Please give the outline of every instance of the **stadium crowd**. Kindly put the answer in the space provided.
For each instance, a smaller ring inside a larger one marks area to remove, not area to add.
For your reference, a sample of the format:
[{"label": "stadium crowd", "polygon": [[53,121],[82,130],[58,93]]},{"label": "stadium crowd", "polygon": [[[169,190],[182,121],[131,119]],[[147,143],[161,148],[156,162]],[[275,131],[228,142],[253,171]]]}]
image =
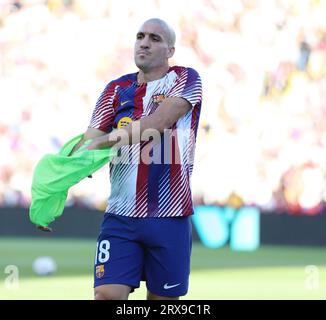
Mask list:
[{"label": "stadium crowd", "polygon": [[[196,204],[241,206],[253,205],[269,212],[289,212],[295,214],[316,214],[326,210],[326,38],[325,1],[319,0],[235,0],[231,1],[215,0],[186,1],[148,0],[126,1],[102,0],[90,1],[84,0],[0,0],[0,100],[1,109],[0,128],[0,206],[29,207],[32,172],[37,162],[45,153],[56,152],[65,141],[85,130],[97,99],[107,82],[122,74],[136,71],[132,53],[136,30],[144,19],[154,16],[165,18],[177,31],[177,48],[172,63],[194,67],[202,76],[204,97],[193,178],[193,194]],[[67,205],[85,206],[104,210],[110,188],[107,166],[70,190]]]}]

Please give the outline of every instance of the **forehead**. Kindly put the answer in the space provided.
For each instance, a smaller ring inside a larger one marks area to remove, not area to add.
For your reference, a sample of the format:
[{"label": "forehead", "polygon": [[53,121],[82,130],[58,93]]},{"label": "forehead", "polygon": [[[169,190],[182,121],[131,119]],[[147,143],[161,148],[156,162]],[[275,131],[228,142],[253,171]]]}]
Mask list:
[{"label": "forehead", "polygon": [[140,28],[138,32],[139,33],[141,32],[147,34],[154,34],[159,35],[163,38],[166,39],[167,37],[166,31],[165,30],[160,24],[151,22],[145,22]]}]

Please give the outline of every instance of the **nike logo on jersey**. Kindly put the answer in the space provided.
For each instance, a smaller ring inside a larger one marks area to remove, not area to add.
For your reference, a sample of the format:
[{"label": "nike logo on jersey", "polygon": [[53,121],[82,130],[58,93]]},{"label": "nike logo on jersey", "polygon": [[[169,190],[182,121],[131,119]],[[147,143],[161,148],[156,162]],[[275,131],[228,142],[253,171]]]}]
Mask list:
[{"label": "nike logo on jersey", "polygon": [[121,106],[123,106],[131,100],[126,100],[128,101],[121,102]]},{"label": "nike logo on jersey", "polygon": [[164,289],[167,289],[165,290],[170,289],[178,286],[182,283],[180,283],[173,285],[168,285],[168,284],[167,282],[164,286]]}]

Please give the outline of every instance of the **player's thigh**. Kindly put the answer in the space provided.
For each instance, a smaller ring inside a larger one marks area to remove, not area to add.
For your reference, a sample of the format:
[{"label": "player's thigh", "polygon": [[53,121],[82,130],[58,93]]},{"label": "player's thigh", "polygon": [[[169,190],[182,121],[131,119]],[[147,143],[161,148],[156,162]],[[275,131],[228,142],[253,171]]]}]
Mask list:
[{"label": "player's thigh", "polygon": [[132,235],[128,233],[128,229],[125,225],[121,218],[117,218],[113,217],[110,222],[102,229],[97,242],[94,267],[94,288],[105,285],[121,285],[133,288],[139,288],[144,261],[144,254],[142,246],[136,241],[134,239]]},{"label": "player's thigh", "polygon": [[102,285],[95,287],[94,292],[94,299],[97,300],[127,300],[130,293],[133,288],[129,286],[124,285],[110,284],[104,284],[106,285]]},{"label": "player's thigh", "polygon": [[184,218],[172,218],[168,220],[164,218],[155,220],[153,227],[156,231],[152,235],[151,241],[152,245],[146,248],[145,257],[144,259],[145,263],[144,270],[145,268],[146,285],[151,297],[176,298],[186,294],[188,290],[190,269],[190,261],[192,241],[191,224],[190,217]]},{"label": "player's thigh", "polygon": [[173,297],[161,296],[151,293],[148,289],[147,291],[147,300],[179,300],[179,297]]}]

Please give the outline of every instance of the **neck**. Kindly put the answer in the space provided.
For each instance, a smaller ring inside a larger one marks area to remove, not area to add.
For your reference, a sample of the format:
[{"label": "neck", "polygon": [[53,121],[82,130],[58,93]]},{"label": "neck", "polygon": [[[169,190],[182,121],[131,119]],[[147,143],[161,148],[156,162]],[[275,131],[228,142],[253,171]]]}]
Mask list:
[{"label": "neck", "polygon": [[166,65],[164,66],[163,66],[154,70],[141,70],[140,68],[138,75],[138,79],[137,79],[139,83],[144,83],[156,80],[161,78],[165,76],[167,73],[169,69],[169,67],[170,66]]}]

